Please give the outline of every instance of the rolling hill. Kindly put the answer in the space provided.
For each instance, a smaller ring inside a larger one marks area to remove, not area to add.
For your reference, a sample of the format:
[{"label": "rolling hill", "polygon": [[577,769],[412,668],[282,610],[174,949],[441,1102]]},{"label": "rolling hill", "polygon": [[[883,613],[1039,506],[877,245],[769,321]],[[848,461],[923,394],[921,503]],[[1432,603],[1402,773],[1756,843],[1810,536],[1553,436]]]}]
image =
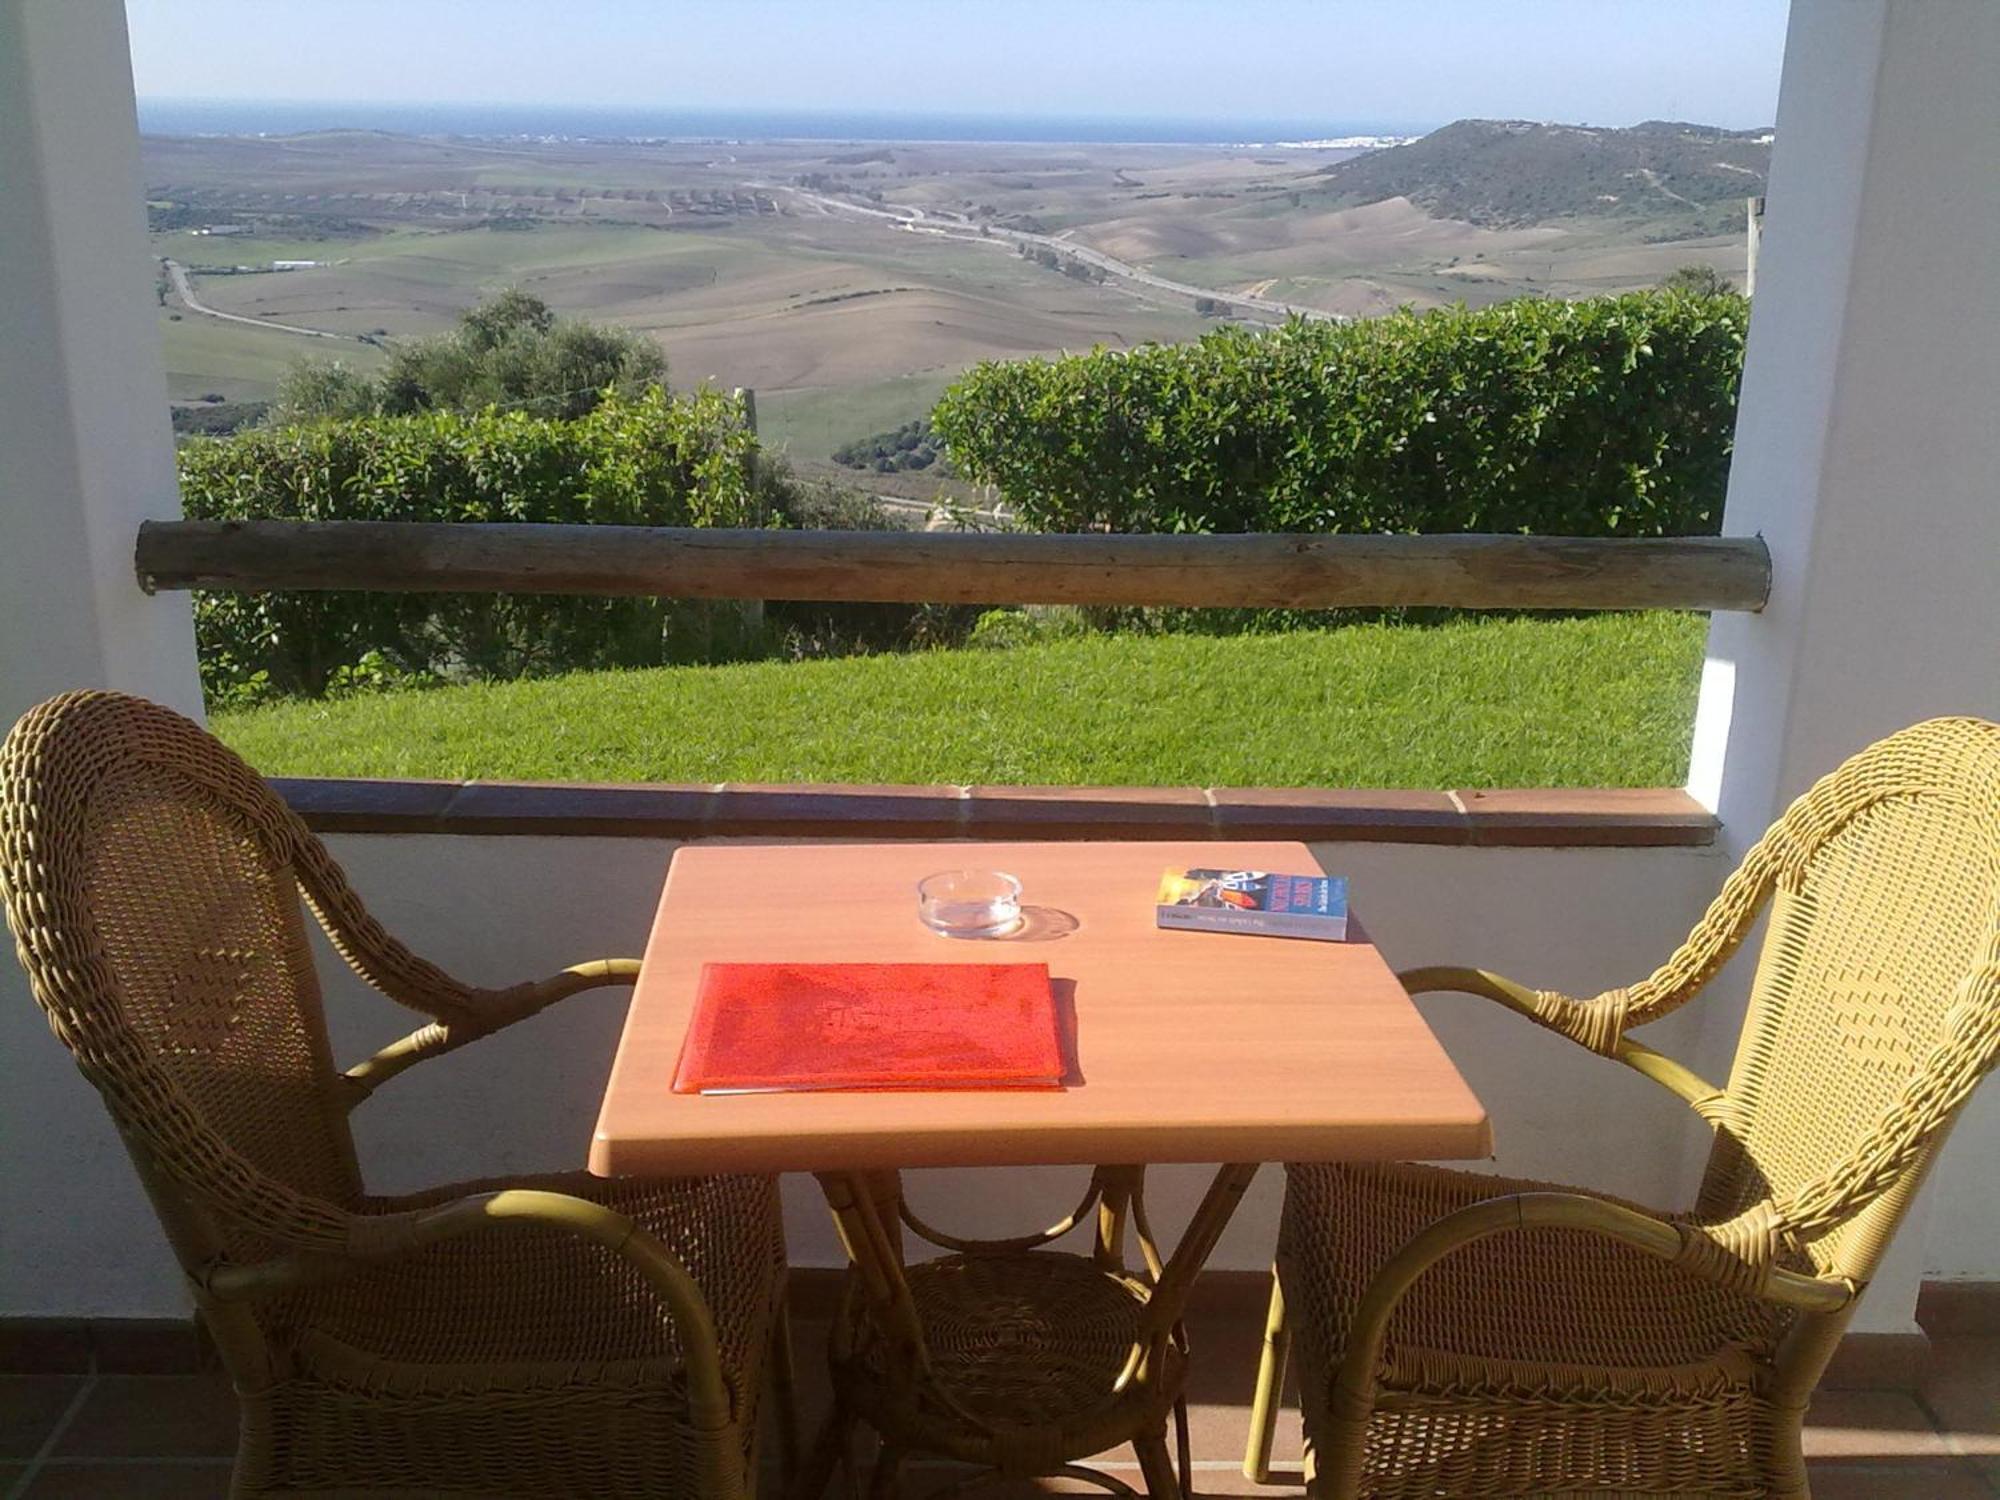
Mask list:
[{"label": "rolling hill", "polygon": [[1653,121],[1622,129],[1528,122],[1467,119],[1450,124],[1416,141],[1334,164],[1319,173],[1336,203],[1355,206],[1403,197],[1435,216],[1489,226],[1520,226],[1569,217],[1631,217],[1689,222],[1711,233],[1741,222],[1743,198],[1763,192],[1770,159],[1770,130],[1735,132],[1679,122]]}]

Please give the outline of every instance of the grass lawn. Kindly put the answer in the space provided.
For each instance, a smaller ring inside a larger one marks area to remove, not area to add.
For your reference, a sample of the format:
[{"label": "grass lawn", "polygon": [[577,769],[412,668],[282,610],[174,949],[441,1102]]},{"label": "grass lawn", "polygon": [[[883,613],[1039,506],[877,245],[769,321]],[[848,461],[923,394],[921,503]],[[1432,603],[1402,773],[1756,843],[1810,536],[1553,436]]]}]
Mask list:
[{"label": "grass lawn", "polygon": [[274,706],[217,716],[214,729],[266,774],[474,779],[1275,785],[1448,788],[1511,785],[1676,785],[1684,778],[1704,632],[1699,616],[1652,614],[1560,620],[1470,620],[1432,628],[1373,626],[1259,637],[1097,637],[1000,650],[618,672]]}]

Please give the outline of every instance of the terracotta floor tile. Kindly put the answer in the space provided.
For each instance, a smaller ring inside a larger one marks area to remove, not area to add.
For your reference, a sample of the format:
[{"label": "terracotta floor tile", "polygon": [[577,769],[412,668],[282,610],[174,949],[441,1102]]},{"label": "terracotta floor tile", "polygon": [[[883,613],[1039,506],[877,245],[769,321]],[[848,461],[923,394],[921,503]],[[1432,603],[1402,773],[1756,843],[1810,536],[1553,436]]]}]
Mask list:
[{"label": "terracotta floor tile", "polygon": [[84,1377],[65,1375],[0,1375],[0,1458],[33,1458],[84,1383]]},{"label": "terracotta floor tile", "polygon": [[[1190,1403],[1190,1424],[1193,1454],[1198,1460],[1241,1464],[1248,1434],[1249,1408],[1246,1403],[1229,1405]],[[1301,1448],[1300,1420],[1295,1408],[1289,1407],[1281,1411],[1273,1449],[1275,1466],[1282,1467],[1295,1463]]]},{"label": "terracotta floor tile", "polygon": [[[1269,1500],[1298,1500],[1305,1495],[1302,1488],[1254,1484],[1236,1473],[1215,1469],[1198,1469],[1195,1475],[1195,1500],[1208,1500],[1212,1497],[1264,1496]],[[1033,1500],[1052,1495],[1092,1495],[1102,1497],[1106,1492],[1100,1487],[1081,1480],[1053,1478],[990,1484],[973,1492],[977,1500]],[[915,1472],[914,1480],[943,1482],[950,1474],[946,1469],[940,1468]],[[1138,1488],[1140,1476],[1136,1468],[1112,1468],[1111,1474]],[[923,1484],[912,1483],[905,1491],[912,1496],[923,1493]]]},{"label": "terracotta floor tile", "polygon": [[1920,1393],[1921,1401],[1959,1451],[1982,1455],[2000,1455],[2000,1338],[1932,1340],[1927,1372]]},{"label": "terracotta floor tile", "polygon": [[1808,1463],[1813,1500],[1994,1500],[1994,1491],[1967,1461],[1953,1457],[1902,1464],[1844,1464],[1836,1462]]},{"label": "terracotta floor tile", "polygon": [[174,1462],[113,1462],[83,1460],[50,1462],[38,1473],[22,1500],[225,1500],[231,1471],[230,1462],[210,1460]]},{"label": "terracotta floor tile", "polygon": [[237,1404],[226,1378],[217,1373],[185,1376],[101,1376],[56,1448],[57,1457],[223,1458],[234,1454],[237,1441]]},{"label": "terracotta floor tile", "polygon": [[1808,1458],[1825,1458],[1853,1462],[1884,1462],[1947,1455],[1945,1441],[1912,1396],[1892,1391],[1834,1390],[1818,1392],[1809,1411],[1803,1446]]},{"label": "terracotta floor tile", "polygon": [[1919,1400],[1935,1418],[1949,1450],[1962,1455],[1984,1474],[1996,1495],[2000,1497],[2000,1338],[1933,1339],[1927,1369]]}]

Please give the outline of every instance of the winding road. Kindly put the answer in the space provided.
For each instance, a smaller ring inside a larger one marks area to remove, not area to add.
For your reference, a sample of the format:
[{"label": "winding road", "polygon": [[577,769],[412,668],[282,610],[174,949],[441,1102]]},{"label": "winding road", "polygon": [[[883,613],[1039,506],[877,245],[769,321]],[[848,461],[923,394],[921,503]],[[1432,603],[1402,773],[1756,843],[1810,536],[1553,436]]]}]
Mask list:
[{"label": "winding road", "polygon": [[184,266],[170,258],[162,258],[162,264],[172,283],[176,296],[188,311],[209,317],[246,324],[254,327],[313,337],[345,341],[358,336],[298,325],[287,324],[218,310],[200,302],[194,293],[190,278]]}]

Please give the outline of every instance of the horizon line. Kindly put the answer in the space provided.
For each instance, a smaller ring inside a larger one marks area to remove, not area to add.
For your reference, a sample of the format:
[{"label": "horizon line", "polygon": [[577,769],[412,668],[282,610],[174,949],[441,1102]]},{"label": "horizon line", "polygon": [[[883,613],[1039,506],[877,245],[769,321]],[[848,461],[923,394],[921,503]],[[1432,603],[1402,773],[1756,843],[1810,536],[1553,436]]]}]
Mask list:
[{"label": "horizon line", "polygon": [[[1629,129],[1647,123],[1689,124],[1737,134],[1772,128],[1770,123],[1739,126],[1650,115],[1621,126],[1591,120],[1529,115],[1455,115],[1443,121],[1359,121],[1330,116],[1042,111],[977,110],[832,104],[728,104],[567,102],[555,100],[395,99],[213,95],[135,94],[139,106],[179,105],[356,108],[391,110],[485,109],[517,111],[562,110],[581,115],[611,115],[650,112],[668,114],[843,116],[859,119],[922,121],[1091,123],[1099,126],[1119,124],[1338,128],[1343,134],[1421,136],[1466,120],[1572,126],[1597,129]],[[1183,143],[1214,144],[1230,138],[1203,137]]]},{"label": "horizon line", "polygon": [[[1183,114],[1093,110],[1029,111],[847,104],[831,102],[789,103],[737,103],[642,101],[566,101],[554,99],[453,98],[368,98],[332,95],[297,96],[242,94],[175,94],[134,92],[140,102],[310,105],[429,108],[446,106],[519,109],[560,108],[589,112],[610,112],[635,110],[749,112],[780,111],[857,113],[889,116],[942,115],[965,118],[1219,119],[1235,117],[1227,114]],[[1275,113],[1266,118],[1323,119],[1330,116]]]}]

